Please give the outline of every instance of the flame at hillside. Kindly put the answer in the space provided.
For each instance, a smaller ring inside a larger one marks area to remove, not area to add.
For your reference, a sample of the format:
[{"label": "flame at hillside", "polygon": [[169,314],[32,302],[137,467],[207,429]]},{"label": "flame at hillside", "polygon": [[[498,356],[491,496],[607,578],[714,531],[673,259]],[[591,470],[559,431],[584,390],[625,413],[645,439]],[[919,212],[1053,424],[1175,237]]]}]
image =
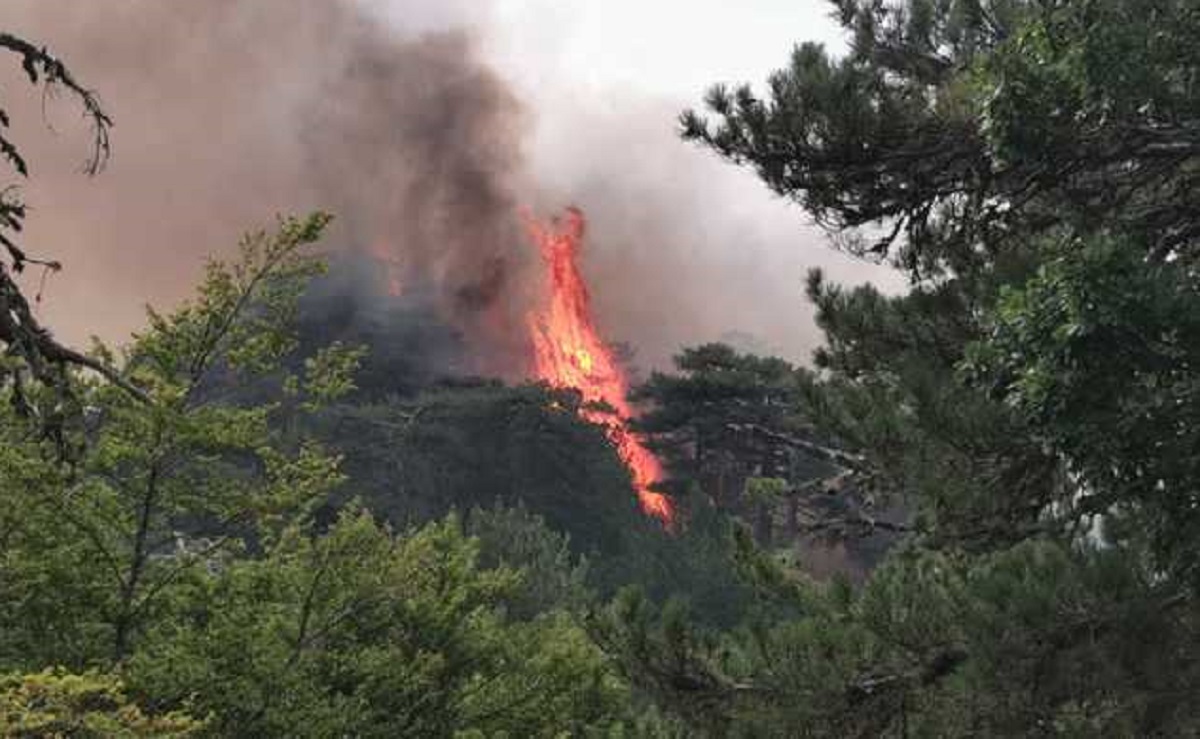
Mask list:
[{"label": "flame at hillside", "polygon": [[[651,485],[662,478],[662,467],[659,461],[626,426],[631,413],[627,398],[628,384],[624,373],[609,347],[599,337],[592,320],[589,293],[576,261],[585,228],[585,218],[580,210],[570,207],[563,222],[554,221],[549,228],[527,218],[528,231],[539,249],[548,271],[548,298],[540,308],[530,312],[528,319],[535,355],[536,376],[556,387],[576,388],[588,406],[581,413],[586,420],[603,426],[632,474],[634,485],[643,511],[668,525],[672,523],[673,511],[668,498],[649,489]],[[612,412],[593,406],[607,406]]]}]

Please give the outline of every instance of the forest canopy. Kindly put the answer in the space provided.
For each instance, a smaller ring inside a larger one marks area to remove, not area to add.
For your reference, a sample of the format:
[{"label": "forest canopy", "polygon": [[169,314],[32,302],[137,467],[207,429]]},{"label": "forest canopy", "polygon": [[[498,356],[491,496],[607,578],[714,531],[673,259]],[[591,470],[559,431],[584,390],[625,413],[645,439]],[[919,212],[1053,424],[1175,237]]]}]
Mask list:
[{"label": "forest canopy", "polygon": [[[544,385],[429,376],[371,351],[369,336],[330,336],[304,300],[330,266],[316,252],[332,216],[314,212],[247,234],[235,258],[211,261],[193,299],[159,312],[125,346],[73,353],[26,319],[14,272],[34,261],[9,240],[26,214],[14,199],[1,201],[4,366],[0,431],[0,734],[19,736],[1188,736],[1200,732],[1200,374],[1200,288],[1195,267],[1200,159],[1200,7],[1188,0],[834,0],[829,7],[850,42],[844,55],[804,42],[764,86],[717,87],[679,122],[682,138],[744,168],[828,228],[834,247],[893,264],[909,278],[904,294],[834,284],[815,270],[806,284],[825,341],[805,367],[716,344],[681,349],[673,368],[653,373],[631,395],[643,411],[635,428],[664,462],[680,523],[670,532],[638,513],[621,457],[600,428],[579,418],[580,393]],[[0,34],[33,81],[65,85],[96,121],[101,159],[110,121],[62,63],[35,44]],[[15,173],[28,170],[0,114],[0,145]]]}]

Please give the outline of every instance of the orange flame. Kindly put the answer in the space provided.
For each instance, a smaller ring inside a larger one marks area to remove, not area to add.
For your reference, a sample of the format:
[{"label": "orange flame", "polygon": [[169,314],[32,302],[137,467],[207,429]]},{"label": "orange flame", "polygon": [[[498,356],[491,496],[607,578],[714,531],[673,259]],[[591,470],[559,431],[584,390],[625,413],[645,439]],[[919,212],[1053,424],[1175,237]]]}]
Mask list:
[{"label": "orange flame", "polygon": [[528,217],[526,223],[530,236],[537,245],[548,270],[549,298],[541,310],[529,313],[528,321],[535,352],[535,370],[537,377],[556,387],[570,387],[579,390],[585,403],[608,405],[614,413],[591,407],[580,412],[584,418],[603,427],[631,472],[642,510],[670,526],[674,510],[666,497],[649,489],[651,484],[663,477],[661,463],[626,426],[631,410],[627,401],[628,384],[624,373],[609,347],[599,338],[591,317],[589,291],[577,264],[577,256],[585,230],[585,217],[578,208],[569,208],[564,223],[554,222],[549,229]]}]

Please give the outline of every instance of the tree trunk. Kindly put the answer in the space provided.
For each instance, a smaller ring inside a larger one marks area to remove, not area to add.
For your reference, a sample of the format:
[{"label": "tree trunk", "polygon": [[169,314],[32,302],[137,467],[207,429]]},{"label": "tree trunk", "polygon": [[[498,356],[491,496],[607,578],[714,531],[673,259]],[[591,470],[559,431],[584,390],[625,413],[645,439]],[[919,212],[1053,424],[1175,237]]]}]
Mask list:
[{"label": "tree trunk", "polygon": [[114,625],[114,662],[121,663],[129,654],[135,618],[135,604],[148,556],[150,532],[158,490],[158,465],[154,464],[150,470],[139,514],[130,561],[129,573],[122,588],[120,610]]}]

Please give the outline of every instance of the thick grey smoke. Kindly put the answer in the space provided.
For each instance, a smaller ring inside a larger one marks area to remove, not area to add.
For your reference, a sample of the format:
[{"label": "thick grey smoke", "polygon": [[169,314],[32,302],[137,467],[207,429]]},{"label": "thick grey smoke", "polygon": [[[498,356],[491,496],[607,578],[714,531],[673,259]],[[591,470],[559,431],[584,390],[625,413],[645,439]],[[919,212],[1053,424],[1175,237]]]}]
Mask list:
[{"label": "thick grey smoke", "polygon": [[465,333],[477,347],[476,371],[509,374],[521,372],[527,351],[523,312],[529,251],[519,228],[520,192],[524,189],[522,148],[527,122],[523,109],[498,77],[476,60],[471,38],[459,32],[434,33],[403,42],[377,23],[368,22],[348,41],[343,67],[323,80],[314,103],[304,111],[301,135],[305,175],[316,191],[316,199],[339,215],[343,224],[342,241],[385,261],[392,291],[422,293],[449,323]]},{"label": "thick grey smoke", "polygon": [[765,201],[757,184],[675,139],[673,118],[688,101],[644,99],[624,92],[599,99],[553,79],[504,79],[488,60],[489,1],[429,2],[418,0],[110,0],[88,3],[5,0],[5,28],[46,44],[67,61],[86,84],[97,89],[116,122],[113,158],[104,174],[91,180],[78,173],[87,145],[71,100],[47,102],[22,82],[16,63],[0,67],[0,83],[33,165],[28,247],[67,266],[47,284],[43,319],[75,343],[92,333],[118,340],[142,323],[142,304],[168,305],[191,292],[208,255],[230,253],[242,230],[269,223],[275,214],[323,208],[338,215],[329,246],[387,257],[389,273],[377,283],[397,282],[407,299],[423,302],[478,344],[478,371],[511,372],[524,352],[524,293],[536,280],[534,253],[521,234],[517,211],[526,204],[544,215],[574,203],[589,213],[591,238],[585,258],[600,323],[610,338],[632,342],[643,364],[662,365],[679,346],[742,331],[766,338],[765,347],[800,359],[815,341],[800,290],[806,260],[837,264],[822,251],[796,247],[819,240],[791,211]]},{"label": "thick grey smoke", "polygon": [[[242,230],[268,222],[277,213],[323,207],[338,216],[330,242],[337,249],[369,250],[387,259],[393,280],[428,297],[451,323],[494,342],[497,353],[519,333],[519,272],[525,256],[517,215],[527,117],[504,83],[477,58],[475,43],[467,32],[430,29],[447,16],[408,34],[364,4],[340,1],[222,0],[183,3],[145,0],[85,3],[6,2],[6,28],[49,45],[97,90],[116,120],[114,156],[102,176],[88,181],[73,167],[86,141],[69,130],[74,114],[69,101],[51,103],[45,115],[58,134],[44,130],[37,92],[13,107],[35,169],[26,197],[37,210],[26,241],[34,251],[63,261],[68,269],[50,282],[44,304],[48,322],[77,341],[84,332],[117,335],[137,326],[142,302],[169,304],[189,292],[207,255],[229,253]],[[17,70],[9,70],[5,91],[22,90]]]}]

